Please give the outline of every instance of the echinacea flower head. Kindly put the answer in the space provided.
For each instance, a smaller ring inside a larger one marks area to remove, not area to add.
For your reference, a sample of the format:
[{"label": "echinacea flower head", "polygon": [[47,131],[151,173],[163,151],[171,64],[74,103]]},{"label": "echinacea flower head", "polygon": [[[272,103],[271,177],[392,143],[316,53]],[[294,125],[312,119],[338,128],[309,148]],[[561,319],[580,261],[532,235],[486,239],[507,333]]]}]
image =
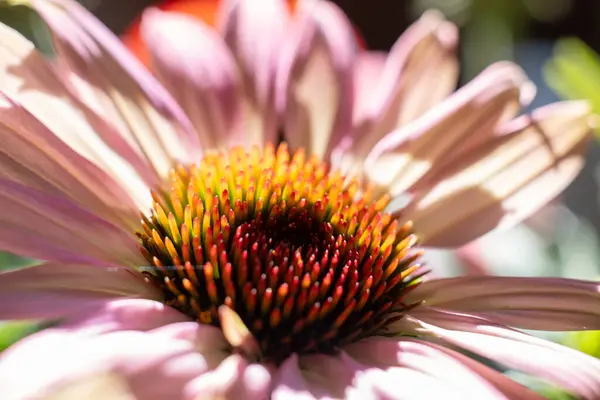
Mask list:
[{"label": "echinacea flower head", "polygon": [[455,56],[456,28],[437,14],[427,13],[402,36],[388,55],[359,50],[346,16],[330,2],[299,2],[292,17],[282,1],[223,2],[218,30],[187,17],[147,10],[141,29],[150,53],[154,75],[147,71],[105,27],[73,0],[28,1],[50,27],[55,55],[45,59],[28,40],[2,24],[0,29],[0,249],[43,261],[41,265],[0,273],[0,318],[52,320],[56,325],[19,342],[0,356],[0,390],[3,399],[205,399],[417,398],[536,399],[536,394],[458,350],[464,350],[552,382],[588,400],[600,397],[600,361],[575,351],[535,338],[515,329],[575,330],[600,329],[600,295],[597,283],[565,279],[474,276],[431,280],[421,257],[427,246],[458,246],[498,226],[511,226],[556,196],[580,171],[593,119],[585,102],[556,103],[515,119],[519,107],[531,99],[531,85],[517,65],[497,63],[452,95],[457,71]]}]

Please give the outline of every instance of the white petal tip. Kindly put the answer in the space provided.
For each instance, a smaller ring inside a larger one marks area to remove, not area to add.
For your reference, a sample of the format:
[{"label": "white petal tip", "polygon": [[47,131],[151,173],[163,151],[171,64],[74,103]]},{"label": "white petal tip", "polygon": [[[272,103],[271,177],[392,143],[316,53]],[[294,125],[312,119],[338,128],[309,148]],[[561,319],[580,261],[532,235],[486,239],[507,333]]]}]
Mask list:
[{"label": "white petal tip", "polygon": [[528,80],[521,85],[519,95],[519,100],[520,104],[524,105],[528,105],[532,102],[536,95],[537,89],[534,83]]}]

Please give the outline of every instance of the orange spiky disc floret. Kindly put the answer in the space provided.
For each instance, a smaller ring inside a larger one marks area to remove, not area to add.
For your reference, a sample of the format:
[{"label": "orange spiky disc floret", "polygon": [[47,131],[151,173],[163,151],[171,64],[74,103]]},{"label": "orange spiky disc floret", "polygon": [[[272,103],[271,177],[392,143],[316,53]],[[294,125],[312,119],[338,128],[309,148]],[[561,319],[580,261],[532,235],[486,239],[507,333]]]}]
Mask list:
[{"label": "orange spiky disc floret", "polygon": [[268,147],[263,151],[255,148],[248,152],[241,148],[233,148],[227,153],[207,155],[199,165],[179,167],[171,172],[171,192],[154,193],[154,207],[150,216],[143,216],[143,231],[139,232],[142,253],[151,264],[151,280],[164,291],[166,303],[202,323],[218,325],[218,307],[225,304],[236,312],[257,340],[265,358],[278,362],[292,353],[329,352],[346,343],[368,336],[385,332],[385,327],[403,316],[412,305],[403,303],[404,296],[414,288],[426,271],[417,262],[421,252],[412,250],[417,241],[409,223],[402,225],[382,211],[389,201],[387,196],[375,200],[370,189],[363,190],[358,182],[328,170],[326,165],[300,151],[291,157],[284,143],[277,148]]}]

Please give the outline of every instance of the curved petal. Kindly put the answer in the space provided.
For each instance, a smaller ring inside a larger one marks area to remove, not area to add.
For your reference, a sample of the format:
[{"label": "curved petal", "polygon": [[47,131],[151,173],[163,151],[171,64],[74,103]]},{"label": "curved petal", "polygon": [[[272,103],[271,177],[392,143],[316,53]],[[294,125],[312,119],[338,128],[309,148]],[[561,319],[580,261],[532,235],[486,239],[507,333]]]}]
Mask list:
[{"label": "curved petal", "polygon": [[20,342],[2,354],[0,358],[0,385],[5,399],[37,398],[42,393],[49,397],[60,398],[77,390],[92,388],[100,392],[87,393],[83,396],[74,398],[88,398],[119,389],[118,393],[124,393],[133,399],[155,400],[170,399],[185,399],[186,385],[208,370],[202,354],[196,352],[191,344],[183,340],[171,339],[145,332],[133,331],[112,332],[97,336],[77,336],[72,334],[48,333],[43,331]]},{"label": "curved petal", "polygon": [[73,0],[27,0],[29,4],[37,11],[50,28],[56,54],[55,65],[60,76],[76,95],[102,117],[114,124],[125,140],[149,161],[159,176],[165,177],[176,162],[195,161],[200,151],[197,138],[189,121],[181,109],[170,95],[159,83],[107,28],[82,6]]},{"label": "curved petal", "polygon": [[281,0],[256,0],[252,2],[236,0],[225,0],[220,2],[220,14],[219,29],[238,63],[244,88],[244,112],[245,132],[256,139],[250,141],[260,144],[267,143],[275,143],[277,132],[277,118],[274,101],[275,76],[279,57],[285,37],[286,28],[290,18],[286,2]]},{"label": "curved petal", "polygon": [[[391,49],[386,61],[379,72],[371,77],[373,85],[369,87],[370,93],[363,98],[357,97],[354,102],[365,103],[362,115],[354,115],[355,126],[359,131],[356,144],[350,150],[363,158],[383,136],[419,117],[450,94],[456,86],[458,77],[458,62],[455,52],[458,40],[458,34],[456,26],[446,20],[436,12],[428,12],[404,32]],[[361,73],[372,73],[375,71],[367,71]]]},{"label": "curved petal", "polygon": [[[394,400],[418,400],[440,398],[444,397],[458,399],[468,398],[468,387],[459,387],[455,385],[451,385],[435,376],[418,369],[403,367],[395,367],[384,370],[373,368],[367,371],[364,375],[360,377],[359,385],[364,388],[363,391],[369,393],[373,400],[385,399]],[[504,398],[495,396],[489,392],[482,398],[499,400]],[[469,385],[472,381],[464,381],[465,385]],[[361,400],[365,397],[358,397],[352,400]]]},{"label": "curved petal", "polygon": [[62,317],[84,311],[87,313],[91,307],[99,305],[107,300],[123,297],[136,297],[152,299],[160,299],[163,295],[156,288],[144,282],[143,278],[124,268],[66,264],[54,264],[48,263],[22,269],[6,272],[0,274],[0,318],[4,320],[31,319],[50,319]]},{"label": "curved petal", "polygon": [[380,81],[386,64],[387,54],[381,51],[361,51],[357,53],[354,66],[353,79],[354,100],[353,109],[353,126],[359,126],[366,117],[370,110],[376,94],[375,89]]},{"label": "curved petal", "polygon": [[231,399],[250,399],[265,400],[269,398],[269,393],[271,378],[270,372],[264,367],[258,364],[250,364],[239,355],[234,354],[225,359],[216,369],[197,378],[191,382],[186,390],[186,397],[190,399],[222,398]]},{"label": "curved petal", "polygon": [[333,397],[324,389],[306,379],[303,372],[300,367],[298,355],[293,354],[281,364],[278,369],[277,375],[273,383],[273,389],[271,395],[271,399],[276,400],[301,400],[324,399],[332,399]]},{"label": "curved petal", "polygon": [[194,125],[204,148],[221,148],[243,144],[244,139],[241,127],[241,90],[238,73],[234,59],[223,40],[214,29],[195,18],[174,12],[163,12],[157,9],[150,9],[144,12],[141,27],[143,38],[149,50],[153,68],[161,80],[186,112]]},{"label": "curved petal", "polygon": [[[82,157],[62,142],[38,120],[21,105],[0,91],[0,141],[2,145],[0,149],[0,178],[7,179],[41,190],[50,194],[65,197],[102,217],[129,229],[139,226],[139,210],[130,197],[117,182],[95,165]],[[150,192],[145,188],[148,198]]]},{"label": "curved petal", "polygon": [[472,81],[415,121],[385,136],[373,149],[365,162],[367,175],[374,182],[385,187],[389,193],[395,196],[405,192],[429,171],[447,159],[455,160],[464,149],[492,136],[497,125],[514,117],[524,99],[522,92],[527,92],[532,85],[519,67],[511,63],[505,62],[491,65]]},{"label": "curved petal", "polygon": [[600,286],[597,282],[558,278],[522,278],[490,276],[465,276],[456,278],[436,279],[425,282],[407,296],[407,303],[423,301],[426,306],[440,308],[477,315],[504,324],[525,329],[565,331],[574,330],[600,330]]},{"label": "curved petal", "polygon": [[436,12],[427,12],[416,22],[399,38],[390,51],[384,77],[382,79],[382,86],[387,86],[390,91],[400,95],[401,99],[399,105],[392,97],[382,96],[382,100],[388,103],[387,113],[395,117],[396,125],[390,128],[402,126],[422,115],[452,92],[457,84],[458,76],[458,61],[455,53],[458,42],[458,30],[455,25],[445,20],[442,15]]},{"label": "curved petal", "polygon": [[210,370],[216,369],[232,352],[232,348],[225,338],[221,330],[215,326],[200,324],[195,321],[185,321],[172,323],[153,329],[152,333],[158,335],[164,335],[168,338],[173,338],[185,340],[193,344],[196,350],[202,353]]},{"label": "curved petal", "polygon": [[600,360],[563,346],[530,336],[484,319],[462,314],[458,314],[439,312],[430,312],[429,315],[418,315],[422,329],[421,334],[429,334],[450,344],[458,346],[515,369],[544,379],[568,390],[586,399],[592,400],[600,397]]},{"label": "curved petal", "polygon": [[509,399],[534,400],[542,400],[543,397],[511,379],[505,375],[495,370],[458,352],[434,343],[427,342],[427,345],[432,347],[450,356],[496,387],[505,396]]},{"label": "curved petal", "polygon": [[13,182],[0,179],[0,249],[35,259],[76,263],[114,265],[142,265],[145,261],[138,249],[135,237],[109,222],[89,212],[72,202]]},{"label": "curved petal", "polygon": [[11,28],[0,23],[0,88],[41,122],[55,135],[76,152],[101,168],[130,190],[138,190],[142,185],[142,192],[148,196],[143,184],[155,185],[158,178],[146,160],[128,143],[123,138],[110,123],[95,113],[78,99],[74,97],[59,78],[50,64],[35,48],[33,44]]},{"label": "curved petal", "polygon": [[[47,329],[46,332],[55,329],[60,332],[69,332],[79,335],[96,335],[118,331],[148,331],[182,323],[188,322],[190,318],[176,310],[160,302],[144,298],[136,299],[113,299],[97,303],[80,312],[66,315],[59,327]],[[160,333],[173,338],[187,339],[183,337],[179,337],[174,330],[166,330]],[[214,345],[217,341],[209,341],[209,345]],[[195,323],[199,327],[205,326]]]},{"label": "curved petal", "polygon": [[293,149],[304,147],[309,153],[321,158],[328,158],[333,148],[351,133],[353,94],[353,67],[356,45],[351,25],[341,10],[331,2],[317,1],[299,2],[290,31],[289,44],[283,49],[277,75],[276,90],[276,105],[284,120],[285,138]]},{"label": "curved petal", "polygon": [[[369,368],[348,356],[342,351],[334,355],[320,354],[300,356],[298,364],[300,368],[302,376],[301,378],[296,378],[299,383],[303,378],[308,386],[312,388],[311,392],[315,397],[320,398],[324,396],[328,398],[354,400],[375,399],[375,393],[366,385],[361,385],[360,378]],[[288,386],[293,381],[287,381]],[[321,393],[320,397],[317,395]]]},{"label": "curved petal", "polygon": [[[471,369],[447,353],[432,344],[406,338],[370,338],[344,348],[346,352],[361,363],[384,370],[393,369],[398,367],[411,369],[435,378],[438,386],[448,386],[453,391],[462,393],[462,398],[499,399],[508,399],[502,392],[501,388],[486,380],[483,376],[479,375],[477,369]],[[527,394],[527,389],[523,388],[522,392]]]},{"label": "curved petal", "polygon": [[536,110],[531,115],[523,116],[497,129],[498,135],[484,143],[466,152],[452,163],[441,165],[433,177],[429,177],[430,188],[425,187],[405,212],[406,217],[412,220],[423,238],[423,243],[430,246],[456,246],[466,243],[495,228],[507,228],[521,221],[559,194],[575,177],[583,166],[587,146],[591,138],[593,120],[589,106],[583,102],[564,102],[549,105]]}]

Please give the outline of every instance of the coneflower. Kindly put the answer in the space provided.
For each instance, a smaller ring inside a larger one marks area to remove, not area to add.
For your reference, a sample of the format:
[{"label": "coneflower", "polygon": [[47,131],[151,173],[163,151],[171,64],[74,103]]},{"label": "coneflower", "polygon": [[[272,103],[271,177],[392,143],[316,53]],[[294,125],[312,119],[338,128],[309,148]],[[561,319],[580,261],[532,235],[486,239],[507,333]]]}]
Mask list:
[{"label": "coneflower", "polygon": [[513,225],[556,196],[580,171],[593,120],[586,103],[556,103],[514,119],[520,105],[530,100],[532,85],[517,66],[506,62],[491,66],[454,95],[456,27],[431,12],[414,24],[387,56],[358,50],[349,21],[331,2],[312,1],[298,4],[292,18],[279,0],[224,2],[219,31],[188,17],[148,10],[141,25],[158,82],[101,23],[73,1],[29,1],[50,27],[56,55],[45,60],[23,36],[0,24],[0,249],[44,261],[39,265],[0,274],[0,319],[45,319],[58,324],[21,341],[0,356],[0,390],[3,399],[97,398],[182,399],[219,398],[346,398],[350,399],[415,398],[534,399],[540,396],[457,350],[466,350],[554,383],[588,400],[600,397],[600,361],[512,329],[565,330],[600,329],[600,294],[594,282],[550,278],[510,278],[486,276],[430,279],[420,257],[427,246],[459,246],[496,227]]}]

